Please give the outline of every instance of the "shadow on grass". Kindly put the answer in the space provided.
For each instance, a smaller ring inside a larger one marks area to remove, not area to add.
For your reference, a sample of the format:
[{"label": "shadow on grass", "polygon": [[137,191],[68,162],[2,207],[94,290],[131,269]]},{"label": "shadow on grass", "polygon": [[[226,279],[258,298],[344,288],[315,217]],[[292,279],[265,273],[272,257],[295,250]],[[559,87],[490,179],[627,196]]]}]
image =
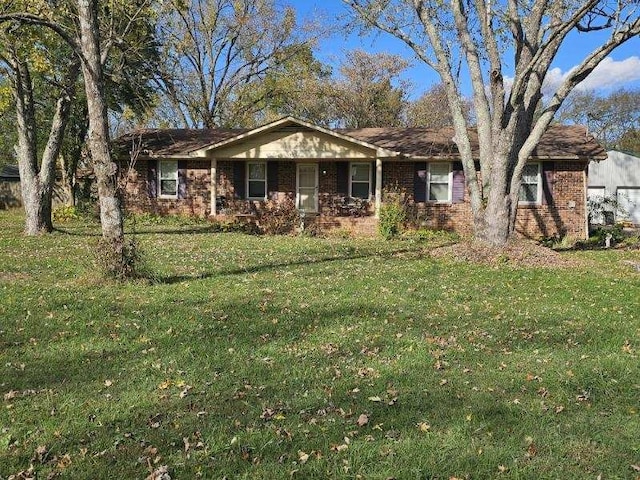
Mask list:
[{"label": "shadow on grass", "polygon": [[[222,233],[218,227],[213,225],[211,226],[176,228],[169,228],[153,229],[148,227],[146,228],[137,229],[133,232],[129,227],[125,227],[125,235],[161,235],[165,234],[176,235],[188,235],[205,234]],[[58,233],[73,236],[96,237],[102,234],[94,229],[99,229],[99,224],[91,231],[77,230],[55,227],[54,231]]]},{"label": "shadow on grass", "polygon": [[415,254],[415,258],[421,258],[428,256],[423,247],[416,248],[407,248],[395,250],[391,252],[374,252],[360,253],[355,251],[351,254],[335,256],[327,256],[316,258],[276,262],[254,265],[243,268],[235,268],[226,270],[214,271],[191,275],[151,276],[147,279],[156,284],[165,284],[169,285],[186,281],[201,280],[222,276],[226,276],[259,273],[288,267],[329,263],[339,261],[353,260],[371,258],[388,259],[403,256],[407,254]]}]

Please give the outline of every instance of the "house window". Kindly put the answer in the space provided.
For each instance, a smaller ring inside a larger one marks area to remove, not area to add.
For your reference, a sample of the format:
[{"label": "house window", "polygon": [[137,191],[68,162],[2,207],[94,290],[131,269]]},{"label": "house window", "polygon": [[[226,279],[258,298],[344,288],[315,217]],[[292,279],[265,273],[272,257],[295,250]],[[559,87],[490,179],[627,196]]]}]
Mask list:
[{"label": "house window", "polygon": [[247,190],[249,199],[265,199],[266,197],[267,188],[266,163],[264,162],[249,162],[247,165]]},{"label": "house window", "polygon": [[450,163],[429,163],[428,166],[427,197],[430,202],[451,202],[451,180],[452,176]]},{"label": "house window", "polygon": [[519,203],[524,204],[536,204],[540,202],[542,186],[540,169],[541,165],[540,163],[533,163],[525,165],[522,176],[521,184],[519,192]]},{"label": "house window", "polygon": [[371,163],[351,163],[350,188],[350,195],[348,196],[364,199],[369,199],[371,190]]},{"label": "house window", "polygon": [[177,198],[178,176],[178,162],[175,160],[163,160],[159,162],[158,176],[159,174],[160,197],[171,198]]}]

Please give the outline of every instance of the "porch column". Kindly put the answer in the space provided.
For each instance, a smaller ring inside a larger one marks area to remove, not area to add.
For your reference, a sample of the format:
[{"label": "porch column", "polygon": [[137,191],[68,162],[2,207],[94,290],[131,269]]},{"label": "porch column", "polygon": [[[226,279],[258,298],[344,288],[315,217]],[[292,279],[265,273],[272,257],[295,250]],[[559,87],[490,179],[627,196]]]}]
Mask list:
[{"label": "porch column", "polygon": [[210,216],[217,216],[217,207],[216,203],[217,195],[217,173],[216,175],[217,167],[217,161],[216,157],[211,159],[210,174],[210,183],[211,205],[211,211]]},{"label": "porch column", "polygon": [[376,171],[375,194],[375,217],[379,218],[382,201],[382,161],[380,158],[376,158]]}]

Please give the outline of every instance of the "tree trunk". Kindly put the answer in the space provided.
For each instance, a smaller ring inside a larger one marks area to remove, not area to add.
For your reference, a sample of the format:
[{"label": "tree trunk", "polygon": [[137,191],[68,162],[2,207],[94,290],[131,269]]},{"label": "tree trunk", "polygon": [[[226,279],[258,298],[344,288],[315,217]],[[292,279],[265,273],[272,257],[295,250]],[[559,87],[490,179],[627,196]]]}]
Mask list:
[{"label": "tree trunk", "polygon": [[43,185],[38,171],[37,158],[35,111],[32,81],[27,63],[18,57],[14,52],[10,62],[15,75],[14,91],[16,103],[16,115],[18,135],[18,145],[16,150],[20,175],[23,204],[25,211],[25,227],[24,234],[29,235],[36,235],[52,231],[53,227],[51,219],[50,190]]},{"label": "tree trunk", "polygon": [[107,111],[104,95],[104,83],[100,51],[97,0],[78,0],[78,11],[80,27],[80,47],[83,57],[82,65],[87,101],[89,124],[88,144],[91,155],[97,182],[102,232],[103,238],[117,251],[122,252],[124,240],[122,205],[119,194],[117,181],[118,169],[117,165],[112,161],[109,148],[109,135]]},{"label": "tree trunk", "polygon": [[484,223],[475,229],[477,239],[492,246],[501,247],[505,245],[510,238],[512,221],[511,220],[511,203],[509,195],[505,196],[487,204],[484,214]]}]

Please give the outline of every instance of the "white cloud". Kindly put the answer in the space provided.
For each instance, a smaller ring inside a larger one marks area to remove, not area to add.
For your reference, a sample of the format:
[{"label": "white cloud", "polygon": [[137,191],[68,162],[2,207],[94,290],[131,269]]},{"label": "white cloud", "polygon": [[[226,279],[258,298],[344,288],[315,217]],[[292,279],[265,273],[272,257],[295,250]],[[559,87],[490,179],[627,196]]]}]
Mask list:
[{"label": "white cloud", "polygon": [[[619,61],[614,60],[610,57],[605,58],[593,71],[591,74],[576,87],[575,91],[585,91],[607,89],[624,86],[626,84],[640,80],[640,57],[636,56],[632,56],[623,60]],[[576,67],[574,67],[565,72],[558,68],[550,69],[546,76],[543,91],[547,95],[554,93],[561,84]]]},{"label": "white cloud", "polygon": [[[614,60],[610,57],[605,58],[594,70],[591,74],[576,87],[574,91],[585,91],[609,89],[620,87],[630,83],[640,81],[640,57],[636,56],[632,56],[623,60],[619,61]],[[548,97],[554,93],[561,84],[576,67],[576,65],[565,72],[556,67],[549,70],[545,79],[543,87],[543,94]],[[513,84],[513,77],[504,76],[505,89],[509,91]],[[490,90],[487,86],[487,94]]]}]

